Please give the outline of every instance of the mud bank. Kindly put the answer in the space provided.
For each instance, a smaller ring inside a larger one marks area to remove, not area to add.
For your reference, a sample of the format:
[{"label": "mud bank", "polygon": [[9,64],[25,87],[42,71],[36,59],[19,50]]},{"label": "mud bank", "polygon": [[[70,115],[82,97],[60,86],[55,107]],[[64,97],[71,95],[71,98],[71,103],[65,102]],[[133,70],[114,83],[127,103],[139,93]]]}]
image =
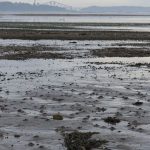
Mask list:
[{"label": "mud bank", "polygon": [[26,30],[22,29],[23,30],[15,29],[0,29],[0,38],[5,39],[24,39],[33,40],[46,39],[50,39],[69,40],[150,40],[150,34],[147,32],[142,32],[116,31],[45,31],[41,30],[41,31],[30,30]]}]

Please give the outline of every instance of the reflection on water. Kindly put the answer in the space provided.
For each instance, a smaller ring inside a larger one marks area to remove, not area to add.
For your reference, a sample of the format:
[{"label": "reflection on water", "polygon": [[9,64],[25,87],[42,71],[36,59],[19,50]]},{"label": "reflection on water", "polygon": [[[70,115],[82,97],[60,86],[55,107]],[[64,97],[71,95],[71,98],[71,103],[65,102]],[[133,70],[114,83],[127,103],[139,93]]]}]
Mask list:
[{"label": "reflection on water", "polygon": [[[29,30],[40,31],[63,31],[61,30],[66,31],[131,31],[146,32],[150,32],[150,25],[132,26],[133,25],[129,26],[131,25],[127,26],[108,26],[110,25],[104,26],[105,25],[98,26],[93,25],[89,26],[71,26],[74,28],[70,29],[66,28],[66,29],[64,28],[63,30],[60,26],[60,28],[50,28],[40,29],[42,28],[35,29],[31,29]],[[21,29],[21,30],[25,28],[19,28],[11,27],[13,28],[4,27],[0,27],[0,29],[5,29],[9,30],[14,29]]]},{"label": "reflection on water", "polygon": [[27,15],[29,16],[9,15],[1,15],[0,18],[0,22],[7,22],[11,21],[12,22],[95,22],[99,23],[103,22],[112,23],[150,23],[150,16],[55,16],[57,15],[53,16],[36,16],[30,15],[32,16]]},{"label": "reflection on water", "polygon": [[84,29],[96,31],[94,30],[98,31],[96,30],[112,31],[137,31],[146,32],[150,32],[150,26],[148,25],[144,26],[143,25],[139,26],[78,26],[75,28],[80,29]]}]

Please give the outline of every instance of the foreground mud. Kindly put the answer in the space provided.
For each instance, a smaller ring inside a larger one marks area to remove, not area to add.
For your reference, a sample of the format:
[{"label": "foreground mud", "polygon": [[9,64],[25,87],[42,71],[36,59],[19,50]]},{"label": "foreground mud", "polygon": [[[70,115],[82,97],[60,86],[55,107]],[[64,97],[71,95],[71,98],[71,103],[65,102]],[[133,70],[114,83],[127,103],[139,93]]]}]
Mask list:
[{"label": "foreground mud", "polygon": [[[93,138],[107,141],[107,143],[103,145],[103,149],[112,149],[123,150],[127,149],[130,150],[134,149],[149,150],[150,130],[149,126],[150,122],[149,100],[150,98],[149,91],[150,87],[149,84],[150,70],[147,66],[135,67],[128,65],[137,62],[148,63],[149,59],[144,58],[139,60],[130,58],[122,59],[123,58],[118,59],[118,62],[122,61],[122,64],[118,63],[116,58],[109,59],[105,58],[103,60],[90,58],[86,60],[80,59],[66,60],[62,59],[52,60],[32,60],[20,61],[0,60],[0,72],[1,106],[0,129],[1,136],[0,149],[5,150],[12,149],[16,150],[25,149],[23,150],[38,149],[55,150],[66,149],[62,133],[71,133],[76,130],[82,132],[96,132],[97,134],[93,135]],[[63,119],[64,120],[53,120],[53,115],[59,112]],[[109,62],[115,62],[114,64],[109,64]],[[113,117],[117,118],[114,121]]]}]

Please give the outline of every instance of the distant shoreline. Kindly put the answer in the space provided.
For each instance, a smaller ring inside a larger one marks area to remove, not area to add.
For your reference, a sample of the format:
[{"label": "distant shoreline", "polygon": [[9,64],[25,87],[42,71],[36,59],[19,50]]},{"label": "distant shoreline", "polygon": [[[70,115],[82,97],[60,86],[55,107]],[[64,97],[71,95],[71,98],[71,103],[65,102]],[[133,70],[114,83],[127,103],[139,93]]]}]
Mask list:
[{"label": "distant shoreline", "polygon": [[91,13],[0,13],[0,15],[8,15],[23,16],[150,16],[150,14],[105,14]]}]

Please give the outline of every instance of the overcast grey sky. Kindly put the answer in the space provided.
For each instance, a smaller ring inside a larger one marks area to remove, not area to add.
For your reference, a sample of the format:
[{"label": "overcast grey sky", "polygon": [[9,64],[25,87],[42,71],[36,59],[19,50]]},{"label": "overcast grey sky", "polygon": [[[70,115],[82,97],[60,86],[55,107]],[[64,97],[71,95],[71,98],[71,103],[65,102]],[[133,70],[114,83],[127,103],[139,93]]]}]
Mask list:
[{"label": "overcast grey sky", "polygon": [[[150,0],[55,0],[55,1],[63,3],[70,5],[77,6],[77,7],[81,7],[93,5],[104,6],[124,5],[133,6],[150,6]],[[35,0],[23,0],[25,1],[17,0],[10,0],[8,1],[17,2],[30,2],[30,3],[34,1]],[[52,0],[37,0],[37,2],[42,3],[47,2]],[[1,1],[6,1],[4,0],[0,0]],[[5,0],[7,1],[9,0]]]}]

